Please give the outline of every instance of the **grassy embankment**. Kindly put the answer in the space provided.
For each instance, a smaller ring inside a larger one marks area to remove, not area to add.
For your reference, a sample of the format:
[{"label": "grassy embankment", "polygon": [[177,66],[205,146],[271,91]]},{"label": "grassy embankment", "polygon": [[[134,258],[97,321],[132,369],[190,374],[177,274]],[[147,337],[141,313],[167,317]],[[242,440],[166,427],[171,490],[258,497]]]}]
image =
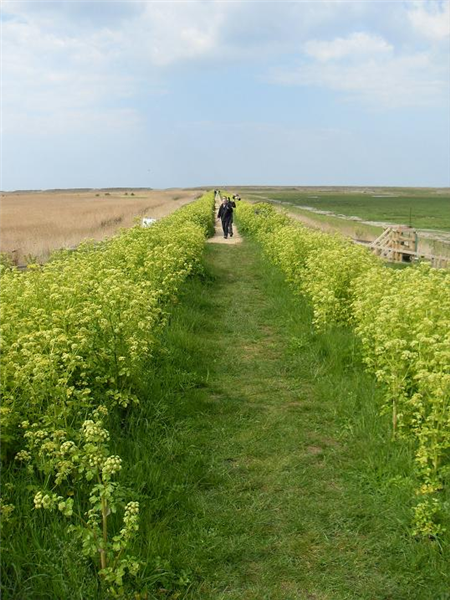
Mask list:
[{"label": "grassy embankment", "polygon": [[[350,237],[353,239],[370,242],[377,238],[384,230],[383,227],[368,224],[344,219],[330,215],[326,215],[315,213],[295,206],[287,205],[286,209],[289,215],[301,221],[308,226],[330,233],[338,231],[343,235]],[[283,206],[282,202],[279,206]]]},{"label": "grassy embankment", "polygon": [[[184,598],[194,600],[290,600],[308,598],[318,600],[368,599],[444,600],[449,587],[448,546],[432,542],[418,542],[409,536],[410,509],[413,486],[411,449],[391,441],[388,419],[378,417],[378,392],[372,379],[363,372],[356,340],[346,329],[317,335],[312,328],[310,308],[290,292],[278,271],[265,263],[257,247],[249,242],[235,246],[220,245],[208,247],[205,276],[190,281],[172,317],[156,360],[157,367],[150,369],[144,382],[149,400],[114,429],[115,451],[125,459],[124,479],[138,493],[142,509],[141,528],[136,552],[147,565],[139,577],[137,589],[150,591],[140,598]],[[26,536],[10,558],[22,586],[15,598],[101,598],[88,582],[93,581],[75,546],[56,529],[47,530],[44,517],[39,528],[29,531],[26,523],[23,534],[32,535],[32,545]]]}]

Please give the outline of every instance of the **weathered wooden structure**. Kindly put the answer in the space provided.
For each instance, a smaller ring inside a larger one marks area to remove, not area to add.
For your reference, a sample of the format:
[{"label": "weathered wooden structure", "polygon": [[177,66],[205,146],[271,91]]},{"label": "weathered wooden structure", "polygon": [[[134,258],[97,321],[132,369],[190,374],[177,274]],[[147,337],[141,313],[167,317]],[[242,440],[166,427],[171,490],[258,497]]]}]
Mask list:
[{"label": "weathered wooden structure", "polygon": [[408,263],[423,260],[430,262],[433,267],[440,268],[450,267],[450,257],[440,256],[424,253],[418,251],[418,238],[416,230],[410,227],[398,225],[389,227],[375,240],[369,246],[375,254],[390,262]]}]

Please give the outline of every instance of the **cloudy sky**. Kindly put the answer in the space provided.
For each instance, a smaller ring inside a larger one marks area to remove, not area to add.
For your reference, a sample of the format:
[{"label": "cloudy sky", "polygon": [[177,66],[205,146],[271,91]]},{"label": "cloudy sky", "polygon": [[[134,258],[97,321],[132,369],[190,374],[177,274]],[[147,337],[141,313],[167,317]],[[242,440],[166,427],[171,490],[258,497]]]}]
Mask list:
[{"label": "cloudy sky", "polygon": [[233,184],[320,185],[381,185],[450,186],[450,4],[448,0],[404,1],[369,0],[291,1],[222,0],[136,1],[82,0],[34,1],[2,0],[2,190],[65,187],[140,186],[160,187]]}]

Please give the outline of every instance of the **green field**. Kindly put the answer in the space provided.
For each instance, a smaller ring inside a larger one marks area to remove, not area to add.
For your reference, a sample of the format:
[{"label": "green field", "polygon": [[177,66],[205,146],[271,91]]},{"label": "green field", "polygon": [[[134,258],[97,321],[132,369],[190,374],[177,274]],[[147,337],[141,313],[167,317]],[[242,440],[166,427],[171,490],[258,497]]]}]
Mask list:
[{"label": "green field", "polygon": [[348,216],[356,216],[368,221],[387,222],[409,225],[421,229],[436,229],[450,231],[450,194],[443,190],[415,190],[409,189],[395,190],[345,191],[325,191],[282,189],[278,188],[274,190],[270,189],[253,190],[244,196],[252,200],[272,200],[289,203],[299,206],[307,206],[320,210],[330,211],[336,214]]}]

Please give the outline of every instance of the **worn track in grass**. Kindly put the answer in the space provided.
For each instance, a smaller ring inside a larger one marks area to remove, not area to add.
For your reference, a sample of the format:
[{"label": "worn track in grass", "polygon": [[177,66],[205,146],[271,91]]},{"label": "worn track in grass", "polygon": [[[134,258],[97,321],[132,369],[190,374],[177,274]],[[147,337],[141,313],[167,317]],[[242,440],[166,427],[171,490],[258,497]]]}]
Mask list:
[{"label": "worn track in grass", "polygon": [[177,559],[190,564],[193,580],[185,598],[200,600],[334,600],[355,599],[436,600],[446,590],[445,560],[436,546],[411,540],[408,531],[412,493],[410,449],[390,443],[388,423],[379,417],[374,382],[364,374],[351,332],[338,331],[322,336],[313,331],[308,307],[288,290],[277,271],[266,265],[257,248],[248,242],[235,246],[209,246],[207,253],[207,269],[211,279],[187,298],[173,325],[188,328],[195,341],[184,333],[178,337],[187,352],[195,353],[198,366],[207,364],[204,382],[193,391],[199,408],[184,422],[192,454],[200,453],[208,468],[190,496],[195,513],[175,525]]}]

